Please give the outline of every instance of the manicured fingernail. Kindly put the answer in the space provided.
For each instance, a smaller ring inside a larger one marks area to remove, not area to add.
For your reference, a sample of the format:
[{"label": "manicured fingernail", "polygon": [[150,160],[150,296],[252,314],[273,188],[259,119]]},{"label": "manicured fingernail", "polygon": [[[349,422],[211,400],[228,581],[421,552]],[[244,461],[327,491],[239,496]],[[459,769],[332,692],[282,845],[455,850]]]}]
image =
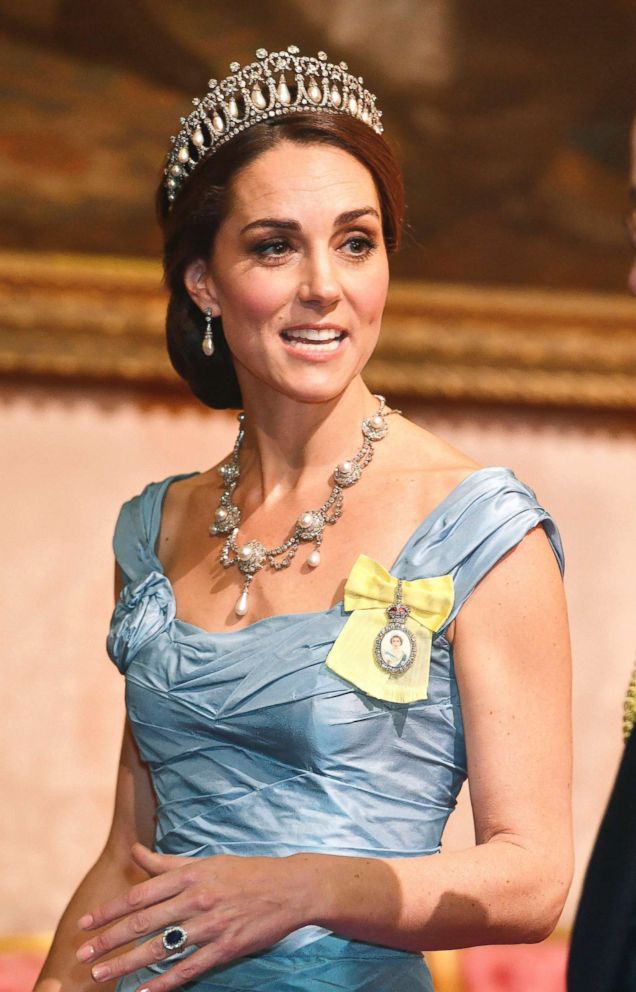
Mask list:
[{"label": "manicured fingernail", "polygon": [[99,981],[103,980],[111,976],[111,969],[106,965],[98,965],[91,969],[92,976],[94,980]]},{"label": "manicured fingernail", "polygon": [[94,921],[92,914],[85,914],[78,922],[78,926],[81,928],[87,928],[93,925]]},{"label": "manicured fingernail", "polygon": [[95,951],[93,945],[84,945],[83,947],[79,948],[76,955],[78,960],[83,962],[87,961],[94,956]]}]

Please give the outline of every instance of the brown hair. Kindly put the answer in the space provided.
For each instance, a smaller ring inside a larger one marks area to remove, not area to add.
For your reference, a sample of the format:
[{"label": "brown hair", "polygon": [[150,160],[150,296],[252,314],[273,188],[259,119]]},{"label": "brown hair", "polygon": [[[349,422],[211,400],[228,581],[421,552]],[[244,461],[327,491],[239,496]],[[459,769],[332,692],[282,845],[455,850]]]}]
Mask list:
[{"label": "brown hair", "polygon": [[300,112],[251,126],[203,160],[184,184],[173,204],[169,202],[162,182],[157,192],[157,214],[164,237],[164,279],[170,294],[166,325],[168,353],[174,368],[185,380],[196,397],[212,408],[239,408],[242,404],[239,386],[220,318],[213,321],[215,351],[211,357],[204,356],[201,346],[205,318],[183,285],[185,272],[193,261],[209,258],[217,231],[228,210],[230,184],[240,170],[283,140],[306,144],[317,143],[329,144],[349,152],[369,170],[375,182],[381,206],[384,239],[388,251],[393,252],[399,247],[404,211],[404,193],[401,169],[388,143],[366,125],[344,114]]}]

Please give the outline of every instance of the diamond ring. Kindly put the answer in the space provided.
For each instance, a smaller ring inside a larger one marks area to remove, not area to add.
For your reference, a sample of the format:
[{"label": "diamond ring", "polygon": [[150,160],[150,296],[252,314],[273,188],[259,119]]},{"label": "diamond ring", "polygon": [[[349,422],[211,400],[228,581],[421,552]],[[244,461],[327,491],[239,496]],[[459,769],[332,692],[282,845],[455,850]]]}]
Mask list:
[{"label": "diamond ring", "polygon": [[164,930],[162,936],[162,942],[166,951],[170,953],[180,950],[186,944],[188,937],[187,931],[182,926],[176,925],[171,925]]}]

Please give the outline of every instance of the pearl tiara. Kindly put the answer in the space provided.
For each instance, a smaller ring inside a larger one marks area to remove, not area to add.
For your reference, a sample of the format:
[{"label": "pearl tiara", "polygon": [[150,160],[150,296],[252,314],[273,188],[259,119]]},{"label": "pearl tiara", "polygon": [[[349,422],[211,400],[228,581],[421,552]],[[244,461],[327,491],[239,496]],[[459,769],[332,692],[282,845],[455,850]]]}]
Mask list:
[{"label": "pearl tiara", "polygon": [[164,184],[169,202],[174,201],[182,185],[203,158],[244,130],[254,125],[289,113],[315,111],[346,114],[360,120],[380,135],[383,131],[380,112],[375,106],[376,97],[364,87],[363,78],[351,75],[346,62],[330,63],[326,54],[321,51],[315,56],[300,56],[298,46],[291,45],[284,51],[269,53],[261,47],[256,52],[257,60],[243,67],[237,62],[230,63],[231,74],[220,82],[215,79],[209,80],[209,91],[202,99],[196,98],[192,101],[195,109],[186,117],[180,117],[181,130],[171,138],[172,148],[168,154],[164,174]]}]

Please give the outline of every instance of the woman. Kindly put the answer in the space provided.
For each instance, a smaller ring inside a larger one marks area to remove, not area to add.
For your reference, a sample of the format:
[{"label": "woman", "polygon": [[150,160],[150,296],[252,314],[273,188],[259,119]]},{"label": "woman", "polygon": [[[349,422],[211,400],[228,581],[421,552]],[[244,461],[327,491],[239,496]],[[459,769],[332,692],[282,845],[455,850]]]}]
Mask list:
[{"label": "woman", "polygon": [[410,656],[407,652],[403,642],[402,636],[398,633],[389,634],[389,647],[384,649],[384,656],[389,665],[394,668],[404,666],[408,661]]},{"label": "woman", "polygon": [[[371,95],[343,65],[301,56],[294,47],[239,66],[181,121],[158,196],[170,299],[167,334],[172,362],[205,404],[244,409],[234,450],[221,467],[152,484],[122,508],[115,533],[119,596],[109,636],[109,653],[126,677],[128,714],[113,823],[106,849],[66,909],[37,992],[94,988],[93,980],[121,990],[222,989],[431,989],[421,950],[544,938],[558,918],[570,880],[568,678],[568,645],[557,530],[532,493],[506,469],[483,468],[370,395],[360,375],[377,341],[388,284],[388,254],[397,247],[402,216],[402,182]],[[432,856],[468,768],[477,844],[471,850]],[[381,651],[393,629],[406,645],[401,666],[392,666]]]}]

